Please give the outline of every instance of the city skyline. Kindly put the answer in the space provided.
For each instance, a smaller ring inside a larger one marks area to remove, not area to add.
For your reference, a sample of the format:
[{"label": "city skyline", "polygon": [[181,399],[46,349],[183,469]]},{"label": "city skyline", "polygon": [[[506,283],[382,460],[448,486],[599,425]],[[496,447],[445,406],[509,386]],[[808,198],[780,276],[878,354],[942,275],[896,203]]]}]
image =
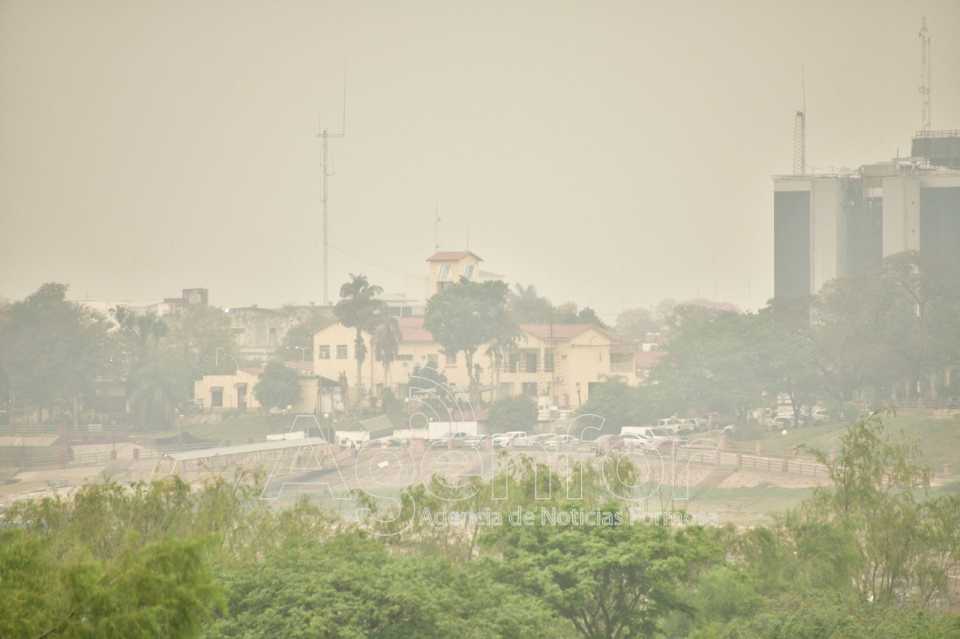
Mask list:
[{"label": "city skyline", "polygon": [[332,129],[338,124],[344,67],[347,72],[349,136],[331,142],[331,292],[352,272],[363,272],[390,291],[417,295],[434,242],[434,219],[439,206],[441,249],[472,248],[509,281],[535,285],[556,303],[574,300],[611,320],[619,310],[668,298],[714,297],[755,309],[773,295],[772,174],[790,173],[794,112],[799,103],[800,66],[805,68],[810,168],[859,165],[905,153],[920,119],[918,29],[926,15],[933,43],[933,128],[960,126],[960,88],[949,81],[960,65],[960,45],[947,35],[960,20],[955,2],[815,4],[788,9],[735,3],[715,6],[615,3],[551,13],[546,5],[492,6],[463,13],[441,3],[417,3],[415,7],[289,4],[278,10],[250,2],[228,12],[173,4],[100,2],[97,21],[79,7],[0,2],[0,92],[7,97],[0,109],[0,204],[5,232],[1,241],[0,295],[18,299],[49,279],[71,283],[73,297],[153,299],[190,286],[206,287],[219,306],[321,302],[322,295],[318,121]]}]

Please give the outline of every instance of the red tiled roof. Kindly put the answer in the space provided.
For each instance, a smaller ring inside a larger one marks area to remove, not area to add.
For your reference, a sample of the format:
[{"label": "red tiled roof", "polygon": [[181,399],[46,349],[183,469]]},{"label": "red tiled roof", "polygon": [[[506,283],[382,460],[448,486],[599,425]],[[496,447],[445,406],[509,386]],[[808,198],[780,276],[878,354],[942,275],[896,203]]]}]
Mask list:
[{"label": "red tiled roof", "polygon": [[480,261],[484,261],[479,256],[472,252],[468,251],[441,251],[437,252],[426,260],[428,262],[456,262],[470,255]]},{"label": "red tiled roof", "polygon": [[521,330],[530,334],[542,340],[565,341],[572,339],[578,335],[592,328],[604,334],[607,334],[603,329],[593,324],[585,323],[579,324],[520,324]]},{"label": "red tiled roof", "polygon": [[[582,324],[556,324],[552,325],[546,324],[521,324],[519,329],[545,341],[550,341],[552,336],[552,341],[567,341],[590,329],[595,329],[604,335],[608,334],[604,329],[593,324],[584,323]],[[423,326],[424,318],[419,316],[397,318],[402,342],[415,342],[428,343],[435,342],[433,335]]]},{"label": "red tiled roof", "polygon": [[313,372],[313,363],[309,361],[297,360],[288,360],[283,362],[286,367],[291,368],[297,370],[301,372]]},{"label": "red tiled roof", "polygon": [[398,319],[401,336],[403,342],[433,342],[435,341],[431,333],[423,327],[423,317],[403,317]]}]

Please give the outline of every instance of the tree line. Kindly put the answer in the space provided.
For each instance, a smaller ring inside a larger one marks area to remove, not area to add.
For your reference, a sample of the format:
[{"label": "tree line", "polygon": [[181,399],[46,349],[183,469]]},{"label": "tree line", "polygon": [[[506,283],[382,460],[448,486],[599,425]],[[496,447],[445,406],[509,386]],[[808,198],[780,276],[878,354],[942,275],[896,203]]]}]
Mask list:
[{"label": "tree line", "polygon": [[[960,357],[960,276],[948,267],[928,265],[920,253],[904,253],[887,258],[878,272],[829,282],[817,296],[800,300],[775,300],[756,313],[743,313],[722,305],[662,303],[657,310],[633,309],[624,312],[610,332],[628,341],[659,341],[664,355],[644,387],[620,388],[614,375],[596,389],[584,410],[606,416],[611,427],[679,413],[714,414],[745,422],[754,409],[789,396],[798,421],[803,409],[815,403],[829,404],[838,413],[844,404],[856,400],[862,407],[922,399],[933,401],[960,397],[960,379],[946,374]],[[11,409],[32,412],[41,422],[56,414],[77,418],[83,405],[95,406],[96,384],[119,379],[136,424],[168,425],[191,398],[193,381],[205,373],[234,371],[239,363],[227,315],[219,308],[192,305],[171,316],[138,315],[118,306],[109,319],[66,299],[66,285],[48,283],[23,300],[0,307],[0,395]],[[603,323],[591,309],[569,304],[555,306],[532,286],[462,280],[446,287],[428,301],[424,323],[447,354],[465,356],[473,395],[481,384],[479,358],[488,359],[493,383],[520,336],[521,323]],[[381,363],[387,381],[402,338],[398,320],[381,299],[382,289],[360,273],[343,284],[333,316],[355,330],[356,398],[361,402],[373,389],[363,391],[363,365],[369,356]],[[274,364],[261,391],[264,406],[286,406],[299,391],[290,371]],[[318,312],[290,330],[278,356],[312,348],[312,335],[332,319]]]},{"label": "tree line", "polygon": [[621,317],[621,330],[639,333],[652,329],[661,334],[663,355],[644,387],[630,389],[612,382],[596,390],[584,411],[607,416],[612,426],[639,423],[674,414],[716,414],[733,421],[746,422],[755,409],[776,403],[778,396],[788,397],[798,423],[802,411],[820,402],[835,414],[918,401],[939,403],[960,400],[960,379],[948,373],[960,360],[960,274],[943,265],[933,268],[920,253],[902,253],[885,259],[881,271],[828,282],[816,297],[793,300],[774,300],[756,313],[699,304],[677,305],[659,316],[639,308]]},{"label": "tree line", "polygon": [[[232,333],[229,316],[222,308],[189,304],[172,315],[141,314],[121,305],[110,309],[107,316],[67,298],[67,285],[49,282],[22,300],[0,307],[0,405],[10,418],[45,423],[107,422],[119,418],[129,419],[136,428],[163,428],[172,425],[179,414],[190,409],[194,381],[206,374],[231,374],[243,365]],[[266,406],[288,406],[299,392],[295,372],[288,369],[271,373],[271,381],[283,380],[280,385],[267,383],[260,391]],[[295,342],[308,332],[327,321],[319,311],[293,328],[280,354],[299,347]],[[121,405],[109,404],[109,397],[119,401]],[[294,373],[292,386],[289,373]]]}]

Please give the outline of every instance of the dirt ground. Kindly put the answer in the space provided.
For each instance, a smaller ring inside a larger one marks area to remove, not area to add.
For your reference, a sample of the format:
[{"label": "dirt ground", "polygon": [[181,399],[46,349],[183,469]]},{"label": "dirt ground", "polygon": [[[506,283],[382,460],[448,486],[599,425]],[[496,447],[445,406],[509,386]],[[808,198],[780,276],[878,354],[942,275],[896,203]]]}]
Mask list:
[{"label": "dirt ground", "polygon": [[[314,465],[295,469],[264,466],[268,482],[268,493],[286,503],[300,495],[342,500],[352,489],[361,489],[391,497],[412,483],[427,481],[434,473],[453,478],[473,476],[491,477],[496,465],[506,461],[495,457],[495,451],[428,449],[414,453],[406,449],[368,449],[357,454],[332,447],[326,457],[317,456]],[[680,464],[674,469],[669,461],[653,460],[646,463],[640,459],[640,491],[656,495],[658,500],[677,500],[677,506],[695,512],[710,512],[719,523],[753,521],[778,508],[779,500],[787,507],[793,502],[794,494],[805,494],[806,490],[827,483],[826,478],[698,464]],[[111,480],[123,482],[147,481],[154,477],[155,459],[134,460],[127,457],[107,464],[23,471],[16,474],[12,483],[0,484],[0,510],[18,499],[33,499],[57,495],[65,498],[83,484]],[[569,467],[571,462],[596,460],[592,453],[579,452],[557,453],[511,453],[526,454],[559,470]],[[187,482],[199,484],[225,472],[223,468],[211,469],[195,466],[180,474]]]}]

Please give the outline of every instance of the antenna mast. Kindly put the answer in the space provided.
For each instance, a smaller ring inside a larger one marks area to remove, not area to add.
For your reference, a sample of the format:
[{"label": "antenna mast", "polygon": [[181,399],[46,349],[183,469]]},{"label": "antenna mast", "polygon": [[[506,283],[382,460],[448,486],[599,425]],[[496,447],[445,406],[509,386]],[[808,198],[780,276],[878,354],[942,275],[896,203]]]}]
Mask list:
[{"label": "antenna mast", "polygon": [[922,17],[922,25],[919,35],[921,47],[921,68],[919,92],[921,96],[921,130],[925,131],[932,129],[931,118],[931,64],[930,55],[931,41],[927,26],[926,17]]},{"label": "antenna mast", "polygon": [[322,142],[321,151],[321,194],[322,216],[322,235],[323,245],[322,249],[323,271],[323,305],[330,305],[329,290],[329,253],[328,230],[328,179],[335,174],[329,168],[328,138],[345,138],[346,126],[346,72],[344,71],[343,81],[342,112],[341,126],[339,131],[331,132],[320,123],[320,127],[318,135]]},{"label": "antenna mast", "polygon": [[801,67],[801,108],[795,114],[794,142],[793,171],[795,175],[804,175],[806,172],[806,138],[805,125],[806,121],[805,106],[805,80],[803,67]]}]

